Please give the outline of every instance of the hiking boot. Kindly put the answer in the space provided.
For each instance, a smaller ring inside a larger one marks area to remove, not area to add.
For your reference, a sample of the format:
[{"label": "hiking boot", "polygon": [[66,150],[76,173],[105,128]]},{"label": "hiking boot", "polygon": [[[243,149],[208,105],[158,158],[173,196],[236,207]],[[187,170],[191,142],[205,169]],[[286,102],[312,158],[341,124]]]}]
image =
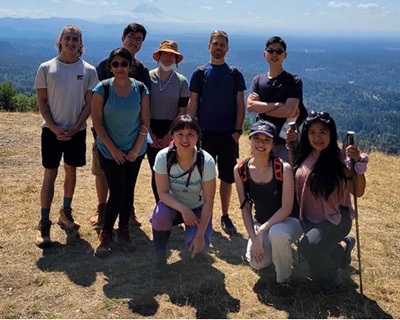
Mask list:
[{"label": "hiking boot", "polygon": [[129,230],[128,226],[120,228],[117,231],[117,243],[121,246],[123,250],[127,252],[131,252],[136,251],[136,244],[132,241],[130,237]]},{"label": "hiking boot", "polygon": [[132,207],[132,212],[130,216],[129,223],[130,226],[134,226],[141,227],[141,223],[137,220],[134,207]]},{"label": "hiking boot", "polygon": [[95,250],[94,255],[98,257],[105,257],[109,255],[111,251],[110,244],[111,246],[112,238],[112,233],[106,233],[103,231],[101,231],[99,237],[100,244],[97,246]]},{"label": "hiking boot", "polygon": [[223,215],[221,218],[221,226],[224,231],[229,235],[233,235],[237,233],[237,229],[236,228],[233,224],[230,218],[229,219],[229,215]]},{"label": "hiking boot", "polygon": [[46,248],[50,246],[51,246],[52,242],[50,238],[50,230],[52,223],[50,220],[41,220],[39,223],[38,227],[38,231],[36,241],[36,245],[40,248]]},{"label": "hiking boot", "polygon": [[77,230],[81,227],[80,226],[78,223],[74,222],[74,220],[72,216],[72,208],[63,208],[63,206],[60,210],[60,214],[58,222],[61,228],[66,229],[73,229]]},{"label": "hiking boot", "polygon": [[160,279],[166,277],[167,271],[167,262],[166,253],[156,253],[156,255],[153,270],[152,274],[153,278]]},{"label": "hiking boot", "polygon": [[285,281],[281,283],[277,283],[276,289],[276,293],[278,296],[285,297],[291,296],[295,294],[295,290],[292,285],[291,286],[290,280],[285,280]]},{"label": "hiking boot", "polygon": [[90,219],[90,223],[95,227],[97,227],[102,228],[104,224],[105,212],[106,208],[106,204],[98,204],[96,212],[93,215]]},{"label": "hiking boot", "polygon": [[323,278],[317,280],[316,283],[317,290],[324,294],[328,294],[333,293],[338,285],[342,282],[342,278],[339,272],[340,271],[336,269],[332,274],[324,276]]},{"label": "hiking boot", "polygon": [[345,242],[346,242],[346,249],[344,250],[344,254],[342,263],[339,266],[340,268],[345,269],[350,266],[351,262],[351,254],[352,250],[354,247],[356,242],[355,238],[349,235],[342,240]]}]

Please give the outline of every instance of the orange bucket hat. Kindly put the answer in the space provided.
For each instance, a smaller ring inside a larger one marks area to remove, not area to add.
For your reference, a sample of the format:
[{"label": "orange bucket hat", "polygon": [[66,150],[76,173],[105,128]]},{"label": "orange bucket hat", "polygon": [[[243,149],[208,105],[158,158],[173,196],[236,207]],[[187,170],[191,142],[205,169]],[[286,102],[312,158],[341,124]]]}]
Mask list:
[{"label": "orange bucket hat", "polygon": [[154,60],[159,61],[160,56],[160,52],[167,52],[172,53],[176,55],[176,64],[177,64],[183,60],[184,56],[180,53],[178,51],[178,46],[176,42],[172,40],[165,40],[163,41],[162,41],[158,48],[153,54],[153,58]]}]

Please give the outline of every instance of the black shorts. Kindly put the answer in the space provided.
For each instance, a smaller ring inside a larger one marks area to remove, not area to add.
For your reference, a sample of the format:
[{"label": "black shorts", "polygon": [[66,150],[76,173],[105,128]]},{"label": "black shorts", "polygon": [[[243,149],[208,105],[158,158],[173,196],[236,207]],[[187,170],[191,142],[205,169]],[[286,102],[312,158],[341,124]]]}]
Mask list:
[{"label": "black shorts", "polygon": [[218,178],[223,181],[227,183],[234,183],[234,176],[233,171],[236,164],[236,160],[238,157],[238,145],[233,138],[231,133],[211,133],[203,132],[202,135],[202,148],[210,154],[214,159],[217,164],[218,172]]},{"label": "black shorts", "polygon": [[55,169],[59,167],[62,156],[64,157],[64,163],[70,166],[77,167],[83,167],[86,163],[86,129],[79,131],[68,141],[61,141],[57,140],[56,136],[49,128],[45,127],[42,130],[41,143],[42,165],[48,169]]}]

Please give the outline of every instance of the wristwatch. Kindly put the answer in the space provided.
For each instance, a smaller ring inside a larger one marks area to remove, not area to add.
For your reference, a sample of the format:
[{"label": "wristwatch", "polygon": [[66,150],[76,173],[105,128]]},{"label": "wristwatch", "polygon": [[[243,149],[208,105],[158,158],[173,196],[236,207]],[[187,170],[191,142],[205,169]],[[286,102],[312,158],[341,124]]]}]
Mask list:
[{"label": "wristwatch", "polygon": [[235,131],[233,132],[240,134],[238,135],[242,135],[243,131],[242,129],[235,129]]}]

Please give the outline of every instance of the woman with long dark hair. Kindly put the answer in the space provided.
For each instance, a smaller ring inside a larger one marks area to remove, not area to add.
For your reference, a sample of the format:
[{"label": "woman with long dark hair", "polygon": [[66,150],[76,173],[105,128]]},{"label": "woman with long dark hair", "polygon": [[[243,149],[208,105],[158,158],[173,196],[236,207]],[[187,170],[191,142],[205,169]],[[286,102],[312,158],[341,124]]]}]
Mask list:
[{"label": "woman with long dark hair", "polygon": [[364,174],[366,170],[367,155],[361,154],[359,148],[354,145],[347,146],[346,151],[349,162],[354,162],[355,174],[353,183],[353,172],[346,167],[345,159],[337,143],[338,136],[335,122],[329,113],[312,111],[308,116],[303,127],[299,142],[296,144],[298,136],[296,131],[290,128],[287,140],[295,176],[295,188],[300,210],[299,215],[303,225],[304,235],[299,244],[299,249],[309,262],[312,279],[320,291],[326,293],[332,292],[342,280],[338,268],[346,268],[350,263],[352,249],[355,243],[354,237],[348,236],[351,229],[354,214],[351,203],[350,194],[355,192],[355,196],[360,197],[364,194],[366,182]]},{"label": "woman with long dark hair", "polygon": [[156,259],[154,272],[156,277],[162,276],[166,268],[166,249],[172,226],[182,223],[186,225],[185,239],[193,258],[211,243],[212,226],[211,221],[216,184],[216,173],[214,160],[209,154],[200,148],[201,131],[195,119],[187,115],[181,115],[172,122],[170,134],[173,140],[173,145],[162,150],[157,155],[154,167],[156,184],[160,200],[155,209],[152,216],[153,239],[156,253]]},{"label": "woman with long dark hair", "polygon": [[125,251],[134,251],[136,247],[129,234],[129,218],[132,211],[134,190],[141,163],[144,157],[147,145],[145,142],[148,131],[149,121],[149,102],[148,91],[144,84],[128,76],[132,61],[131,53],[126,48],[117,48],[110,53],[108,62],[115,77],[101,81],[93,91],[92,116],[94,127],[97,133],[97,143],[100,161],[108,183],[110,191],[105,213],[104,225],[99,236],[100,242],[95,251],[96,256],[107,256],[110,251],[114,224],[119,214],[119,227],[117,231],[117,241]]}]

